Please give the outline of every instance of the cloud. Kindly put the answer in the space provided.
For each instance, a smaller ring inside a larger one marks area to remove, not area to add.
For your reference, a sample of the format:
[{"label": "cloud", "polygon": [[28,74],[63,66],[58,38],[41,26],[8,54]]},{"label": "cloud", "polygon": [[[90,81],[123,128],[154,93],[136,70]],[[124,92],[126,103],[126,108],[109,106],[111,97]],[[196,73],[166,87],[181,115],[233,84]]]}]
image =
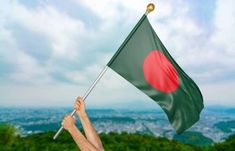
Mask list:
[{"label": "cloud", "polygon": [[218,0],[217,2],[215,15],[214,22],[215,30],[214,34],[211,39],[211,41],[215,44],[217,48],[222,49],[225,55],[233,57],[235,56],[235,37],[231,34],[229,33],[234,33],[235,31],[235,10],[233,6],[234,2],[235,1],[230,0],[226,1]]},{"label": "cloud", "polygon": [[16,3],[12,6],[12,10],[8,15],[9,19],[13,22],[26,28],[32,32],[40,33],[45,35],[51,43],[52,47],[53,55],[53,57],[58,57],[66,55],[69,59],[76,57],[77,55],[76,50],[73,49],[76,48],[76,40],[71,40],[77,36],[77,34],[85,35],[84,33],[80,33],[77,31],[83,32],[84,30],[84,26],[82,22],[78,20],[76,20],[70,17],[66,14],[62,12],[60,12],[55,8],[52,6],[39,6],[34,9],[29,9],[22,5],[17,3]]},{"label": "cloud", "polygon": [[[52,6],[39,5],[33,9],[28,8],[14,0],[11,4],[6,2],[3,5],[4,8],[11,8],[11,11],[3,11],[2,20],[0,28],[2,32],[4,37],[1,41],[4,45],[2,46],[1,53],[6,59],[5,60],[7,63],[15,66],[15,71],[10,74],[9,78],[14,81],[18,82],[23,81],[27,83],[38,83],[39,79],[37,77],[45,78],[46,79],[43,81],[52,82],[54,78],[49,76],[58,70],[61,61],[62,62],[69,61],[71,66],[72,63],[76,64],[79,62],[76,60],[81,60],[84,49],[77,49],[83,47],[85,37],[90,34],[84,28],[83,22],[72,18],[65,13],[59,11]],[[40,53],[49,54],[47,58],[42,60],[39,56]],[[37,49],[37,46],[45,44],[46,43],[42,41],[46,41],[51,45],[46,48],[45,45],[40,47],[42,49]],[[33,43],[38,43],[40,44],[30,46]],[[38,40],[35,36],[39,36]],[[43,73],[47,72],[47,74]],[[52,81],[48,80],[51,79]]]},{"label": "cloud", "polygon": [[51,82],[53,80],[52,77],[50,77],[48,69],[41,66],[37,63],[35,59],[34,59],[30,56],[24,53],[21,52],[20,51],[14,61],[17,69],[17,71],[10,75],[9,74],[9,79],[25,84],[25,83],[44,84]]},{"label": "cloud", "polygon": [[205,84],[201,85],[201,89],[204,95],[205,100],[205,104],[208,105],[218,105],[230,107],[234,106],[234,98],[235,100],[234,93],[234,89],[235,81],[233,80],[234,81],[218,82],[210,84]]}]

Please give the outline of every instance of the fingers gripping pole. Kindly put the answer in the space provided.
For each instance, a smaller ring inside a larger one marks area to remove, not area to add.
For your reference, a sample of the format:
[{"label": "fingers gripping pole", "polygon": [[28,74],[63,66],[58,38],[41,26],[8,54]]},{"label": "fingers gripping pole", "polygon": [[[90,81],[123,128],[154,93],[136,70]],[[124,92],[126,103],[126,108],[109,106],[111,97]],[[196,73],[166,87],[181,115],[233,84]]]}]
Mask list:
[{"label": "fingers gripping pole", "polygon": [[[63,126],[60,127],[60,128],[56,133],[53,138],[55,141],[56,139],[60,134],[63,130]],[[75,114],[76,110],[74,109],[71,113],[70,115],[73,116]]]},{"label": "fingers gripping pole", "polygon": [[[85,93],[83,97],[81,98],[84,100],[85,102],[85,100],[88,96],[90,93],[94,88],[99,81],[107,70],[108,68],[108,66],[105,66],[96,79],[93,83]],[[55,140],[60,134],[63,130],[63,129],[62,125],[60,128],[54,136],[53,139]],[[71,113],[70,115],[73,116],[76,112],[75,108]]]}]

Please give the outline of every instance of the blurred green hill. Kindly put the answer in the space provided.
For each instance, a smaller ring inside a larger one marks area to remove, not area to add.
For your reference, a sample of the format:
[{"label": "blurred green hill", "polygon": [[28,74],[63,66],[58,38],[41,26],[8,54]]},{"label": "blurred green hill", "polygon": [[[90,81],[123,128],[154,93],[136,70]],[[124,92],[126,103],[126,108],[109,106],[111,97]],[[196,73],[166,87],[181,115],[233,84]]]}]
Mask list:
[{"label": "blurred green hill", "polygon": [[[103,143],[106,151],[156,151],[215,151],[234,151],[235,147],[235,136],[231,136],[225,141],[221,143],[217,143],[213,145],[208,145],[198,146],[189,144],[185,144],[174,140],[170,140],[166,138],[156,137],[146,135],[138,134],[132,134],[124,133],[120,134],[114,133],[107,134],[100,134]],[[67,132],[63,132],[61,136],[55,142],[52,138],[55,132],[49,132],[34,134],[24,137],[20,137],[17,133],[16,129],[12,126],[8,125],[0,125],[0,150],[3,151],[74,151],[78,150],[77,147],[72,138]],[[197,141],[197,138],[192,140]]]}]

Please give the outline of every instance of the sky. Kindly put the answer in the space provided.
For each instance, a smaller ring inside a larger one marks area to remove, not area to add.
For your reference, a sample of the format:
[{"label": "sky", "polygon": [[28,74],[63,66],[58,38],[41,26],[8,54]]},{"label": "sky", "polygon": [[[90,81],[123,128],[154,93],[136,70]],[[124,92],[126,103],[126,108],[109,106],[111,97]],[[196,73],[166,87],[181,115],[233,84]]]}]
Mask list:
[{"label": "sky", "polygon": [[[233,0],[196,0],[166,0],[150,1],[144,0],[140,1],[130,0],[99,0],[95,1],[79,0],[36,0],[32,1],[24,0],[5,0],[0,3],[0,106],[12,106],[17,107],[22,106],[45,107],[72,106],[76,97],[83,95],[138,21],[145,11],[147,3],[152,2],[156,5],[156,9],[148,15],[151,24],[169,52],[186,73],[195,81],[202,91],[205,105],[235,106],[235,28],[235,9]],[[104,76],[86,100],[87,107],[107,108],[111,107],[124,108],[158,108],[157,104],[109,68]]]}]

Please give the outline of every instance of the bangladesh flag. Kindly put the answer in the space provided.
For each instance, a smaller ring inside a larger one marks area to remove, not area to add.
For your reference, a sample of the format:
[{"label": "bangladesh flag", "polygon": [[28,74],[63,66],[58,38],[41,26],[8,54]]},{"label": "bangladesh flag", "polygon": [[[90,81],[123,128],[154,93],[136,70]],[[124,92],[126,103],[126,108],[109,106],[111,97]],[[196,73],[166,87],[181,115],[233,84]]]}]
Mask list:
[{"label": "bangladesh flag", "polygon": [[201,110],[203,109],[203,98],[201,93],[198,87],[194,82],[180,67],[171,56],[158,37],[155,32],[148,20],[146,15],[143,16],[131,32],[115,54],[109,62],[108,66],[136,87],[143,92],[160,105],[167,115],[170,122],[175,129],[177,133],[181,133],[185,130],[190,127],[199,120]]}]

